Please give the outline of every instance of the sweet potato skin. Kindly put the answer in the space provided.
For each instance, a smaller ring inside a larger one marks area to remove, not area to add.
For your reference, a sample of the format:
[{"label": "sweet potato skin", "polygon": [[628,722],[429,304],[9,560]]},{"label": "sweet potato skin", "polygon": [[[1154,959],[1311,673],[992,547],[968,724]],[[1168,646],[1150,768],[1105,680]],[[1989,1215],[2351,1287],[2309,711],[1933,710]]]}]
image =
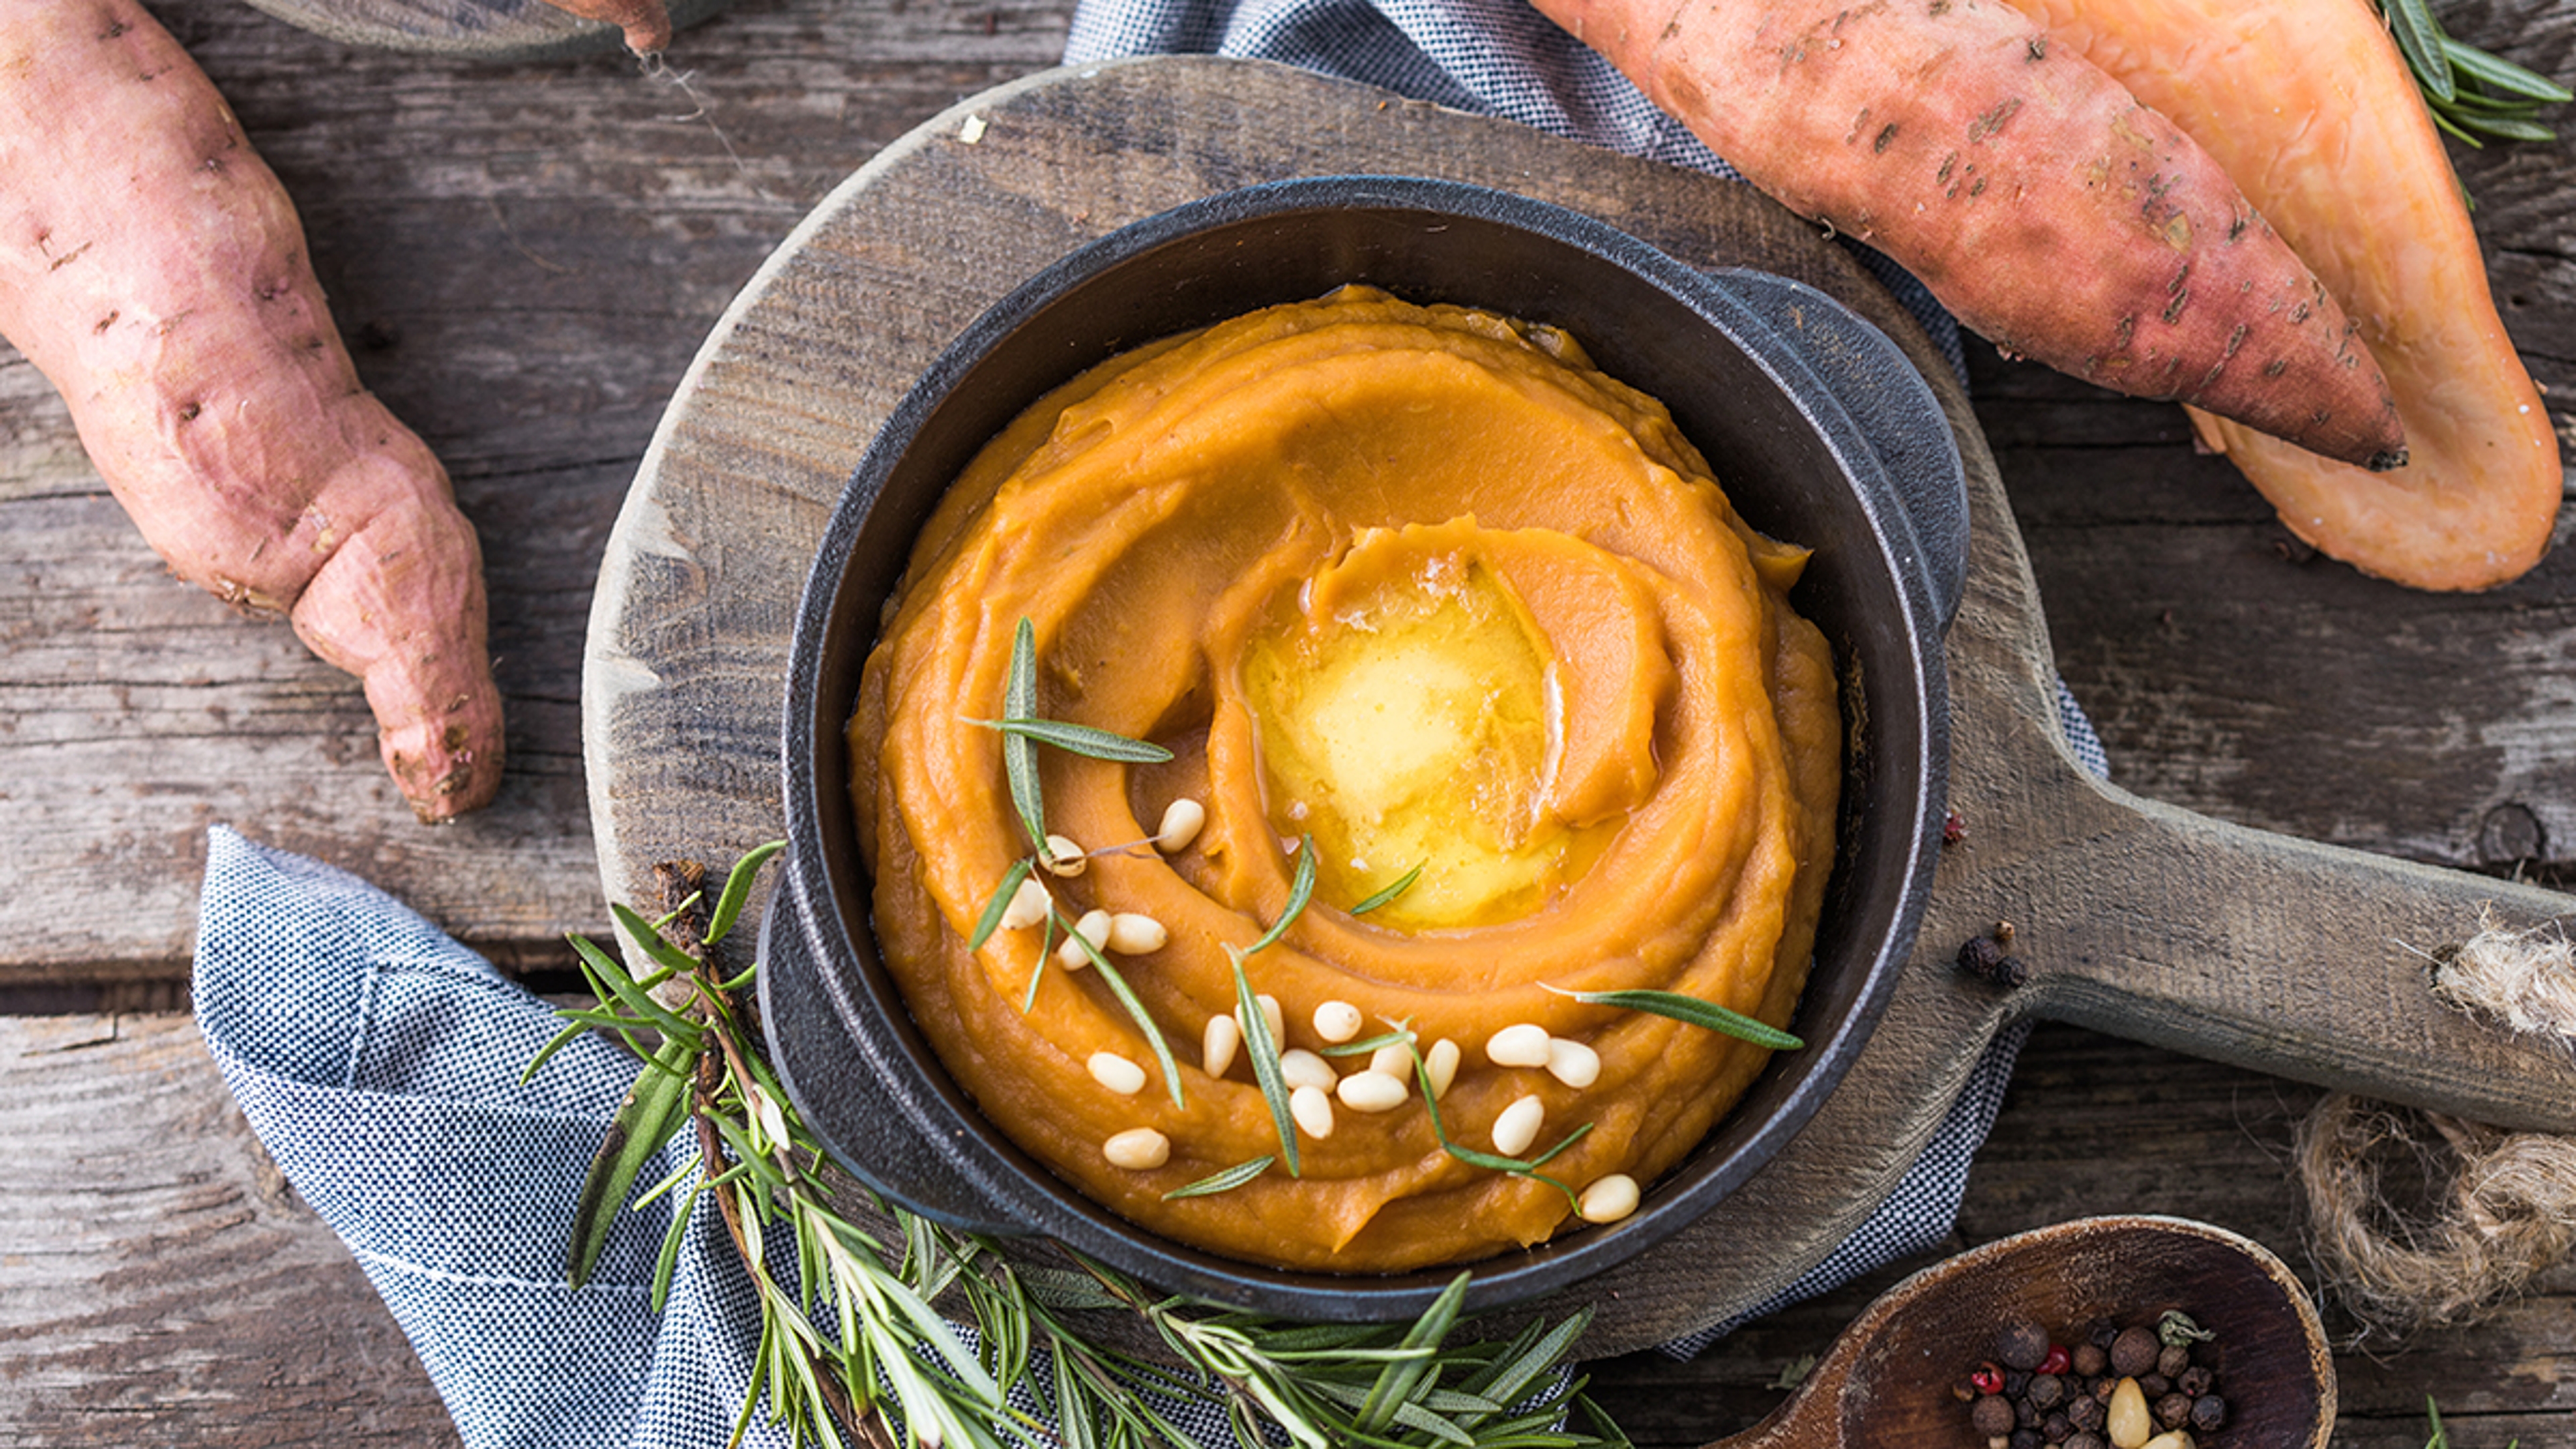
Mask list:
[{"label": "sweet potato skin", "polygon": [[432,451],[362,386],[328,315],[292,204],[206,76],[134,0],[0,0],[0,234],[0,331],[63,393],[91,461],[172,571],[246,610],[285,613],[318,656],[363,678],[385,763],[418,816],[440,821],[490,801],[502,771],[501,704],[486,661],[486,611],[478,544]]},{"label": "sweet potato skin", "polygon": [[2411,444],[2407,467],[2374,475],[2303,452],[2204,412],[2193,419],[2206,444],[2227,455],[2278,510],[2286,527],[2330,556],[2397,583],[2432,590],[2475,590],[2502,584],[2531,569],[2549,546],[2563,489],[2559,449],[2546,410],[2497,314],[2476,236],[2440,138],[2395,44],[2366,0],[2013,0],[2064,44],[2079,49],[2203,143],[2325,281],[2388,376]]},{"label": "sweet potato skin", "polygon": [[627,48],[636,55],[650,55],[666,49],[672,39],[673,27],[662,0],[548,0],[554,7],[579,17],[616,24],[621,28]]},{"label": "sweet potato skin", "polygon": [[2124,393],[2183,399],[2349,462],[2387,466],[2403,451],[2403,431],[2376,363],[2353,343],[2346,317],[2208,154],[2104,73],[1995,0],[1866,0],[1689,0],[1679,8],[1624,0],[1536,0],[1537,8],[1609,60],[1759,187],[1791,207],[1880,248],[1914,273],[1966,324],[2005,348]]}]

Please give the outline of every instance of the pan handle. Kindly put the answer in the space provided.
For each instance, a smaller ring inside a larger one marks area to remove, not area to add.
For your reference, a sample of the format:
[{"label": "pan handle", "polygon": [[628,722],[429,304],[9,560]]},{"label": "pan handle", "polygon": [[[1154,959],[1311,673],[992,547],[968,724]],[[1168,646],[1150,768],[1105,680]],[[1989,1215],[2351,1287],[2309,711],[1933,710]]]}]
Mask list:
[{"label": "pan handle", "polygon": [[2017,817],[2064,822],[2031,848],[1993,841],[1974,881],[1985,920],[1956,900],[1928,948],[1947,952],[1997,918],[2015,923],[2015,950],[2032,972],[2006,1011],[2064,1021],[2303,1081],[2513,1129],[2576,1134],[2576,1043],[2512,1030],[2446,1005],[2430,989],[2437,958],[2487,924],[2526,930],[2576,918],[2576,896],[2237,826],[2141,798],[2066,768],[2041,788],[2056,800]]}]

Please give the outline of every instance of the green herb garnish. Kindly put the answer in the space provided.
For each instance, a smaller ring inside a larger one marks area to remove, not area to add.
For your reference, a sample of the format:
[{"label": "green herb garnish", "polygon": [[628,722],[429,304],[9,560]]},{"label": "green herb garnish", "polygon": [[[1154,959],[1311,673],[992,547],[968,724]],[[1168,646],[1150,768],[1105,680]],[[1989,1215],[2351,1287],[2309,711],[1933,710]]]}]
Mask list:
[{"label": "green herb garnish", "polygon": [[1419,880],[1424,867],[1418,863],[1392,883],[1351,907],[1349,914],[1357,916],[1366,914],[1388,904],[1401,895]]},{"label": "green herb garnish", "polygon": [[1241,953],[1248,958],[1278,941],[1309,904],[1316,882],[1316,852],[1311,836],[1301,835],[1289,895],[1283,912],[1257,940]]},{"label": "green herb garnish", "polygon": [[1653,990],[1635,989],[1594,992],[1569,991],[1548,985],[1549,990],[1583,1003],[1628,1009],[1661,1016],[1732,1036],[1775,1050],[1797,1050],[1806,1045],[1800,1038],[1727,1008],[1685,994]]},{"label": "green herb garnish", "polygon": [[2396,44],[2415,79],[2437,127],[2471,147],[2482,147],[2485,139],[2508,141],[2550,141],[2555,132],[2531,119],[2542,106],[2576,100],[2576,93],[2526,68],[2448,37],[2424,0],[2378,0]]},{"label": "green herb garnish", "polygon": [[1288,1089],[1284,1081],[1277,1043],[1244,968],[1244,954],[1227,949],[1233,970],[1237,999],[1237,1018],[1255,1078],[1267,1102],[1281,1146],[1281,1156],[1291,1176],[1301,1176],[1296,1143],[1296,1128]]},{"label": "green herb garnish", "polygon": [[1165,1201],[1223,1193],[1243,1185],[1257,1178],[1278,1160],[1273,1156],[1265,1155],[1237,1165],[1162,1194]]}]

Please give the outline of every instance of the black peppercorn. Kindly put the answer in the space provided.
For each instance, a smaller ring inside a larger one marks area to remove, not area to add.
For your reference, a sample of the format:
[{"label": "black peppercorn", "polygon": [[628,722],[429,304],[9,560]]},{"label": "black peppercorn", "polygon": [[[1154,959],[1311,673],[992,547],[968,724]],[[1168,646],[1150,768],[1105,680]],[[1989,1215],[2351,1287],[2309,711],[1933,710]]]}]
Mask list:
[{"label": "black peppercorn", "polygon": [[2162,1349],[2153,1330],[2142,1326],[2133,1326],[2119,1332],[2109,1348],[2110,1371],[2117,1377],[2138,1377],[2153,1371]]},{"label": "black peppercorn", "polygon": [[2201,1433],[2212,1433],[2222,1427],[2226,1421],[2228,1406],[2224,1399],[2214,1394],[2205,1394],[2196,1398],[2191,1405],[2190,1420],[2192,1428]]},{"label": "black peppercorn", "polygon": [[2150,1404],[2172,1392],[2173,1386],[2172,1382],[2161,1374],[2151,1373],[2139,1377],[2138,1382],[2141,1391]]},{"label": "black peppercorn", "polygon": [[1988,1438],[2002,1437],[2009,1434],[2016,1426],[2016,1416],[2010,1401],[2001,1395],[1988,1395],[1978,1398],[1971,1411],[1971,1424],[1977,1433]]},{"label": "black peppercorn", "polygon": [[2017,1427],[2035,1429],[2041,1421],[2042,1415],[2025,1395],[2013,1400]]},{"label": "black peppercorn", "polygon": [[2026,1371],[2015,1369],[2008,1369],[2004,1378],[2004,1393],[2010,1396],[2019,1397],[2025,1393],[2032,1375]]},{"label": "black peppercorn", "polygon": [[2159,1355],[2156,1371],[2169,1379],[2177,1378],[2191,1363],[2190,1351],[2187,1345],[2173,1344],[2164,1346]]},{"label": "black peppercorn", "polygon": [[2109,1318],[2096,1318],[2087,1325],[2086,1341],[2107,1353],[2120,1331],[2120,1326]]},{"label": "black peppercorn", "polygon": [[2027,966],[2017,957],[2008,954],[1991,937],[1979,936],[1970,939],[1959,948],[1955,964],[1966,973],[2008,988],[2021,986],[2028,980]]},{"label": "black peppercorn", "polygon": [[2214,1372],[2209,1367],[2194,1365],[2176,1377],[2176,1386],[2179,1391],[2196,1398],[2209,1394],[2215,1382]]},{"label": "black peppercorn", "polygon": [[2107,1449],[2105,1442],[2099,1435],[2091,1431],[2079,1429],[2065,1440],[2062,1449]]},{"label": "black peppercorn", "polygon": [[2167,1394],[2156,1400],[2151,1408],[2159,1427],[2169,1430],[2182,1427],[2189,1418],[2194,1400],[2183,1394],[2176,1392]]},{"label": "black peppercorn", "polygon": [[2062,1412],[2048,1414],[2043,1420],[2040,1429],[2044,1442],[2061,1445],[2074,1428],[2070,1415]]},{"label": "black peppercorn", "polygon": [[2026,1427],[2015,1430],[2008,1438],[2009,1449],[2043,1449],[2042,1437],[2035,1427]]},{"label": "black peppercorn", "polygon": [[[1997,1332],[1995,1343],[1995,1358],[2008,1368],[2023,1371],[2035,1370],[2047,1355],[2049,1344],[2048,1332],[2039,1324],[2027,1319],[2018,1319],[2007,1323]],[[1968,948],[1962,947],[1963,961]]]},{"label": "black peppercorn", "polygon": [[2078,1430],[2099,1430],[2104,1426],[2107,1416],[2105,1405],[2089,1396],[2075,1398],[2068,1406],[2067,1415],[2074,1428]]},{"label": "black peppercorn", "polygon": [[2027,1395],[2033,1404],[2044,1411],[2056,1406],[2065,1398],[2065,1386],[2063,1378],[2053,1374],[2036,1374],[2032,1379],[2027,1390]]}]

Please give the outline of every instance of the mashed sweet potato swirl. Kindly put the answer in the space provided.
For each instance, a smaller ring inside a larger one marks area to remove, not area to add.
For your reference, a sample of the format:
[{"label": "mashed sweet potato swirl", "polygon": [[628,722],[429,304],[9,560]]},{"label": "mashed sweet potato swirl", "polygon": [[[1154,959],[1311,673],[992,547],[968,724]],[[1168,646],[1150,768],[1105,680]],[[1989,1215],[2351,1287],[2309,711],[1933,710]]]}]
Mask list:
[{"label": "mashed sweet potato swirl", "polygon": [[[1286,1046],[1317,1049],[1316,1005],[1352,1002],[1373,1036],[1397,1021],[1464,1050],[1439,1112],[1454,1142],[1487,1151],[1496,1116],[1529,1094],[1546,1109],[1535,1152],[1591,1125],[1545,1172],[1574,1190],[1615,1172],[1649,1183],[1700,1139],[1767,1059],[1759,1048],[1657,1015],[1576,1003],[1561,992],[1641,987],[1686,993],[1779,1025],[1802,986],[1831,853],[1841,734],[1829,650],[1783,600],[1806,555],[1747,529],[1659,404],[1594,371],[1568,339],[1484,314],[1347,289],[1321,301],[1259,312],[1098,367],[1038,405],[978,456],[925,530],[900,598],[870,658],[850,731],[863,844],[876,881],[876,932],[919,1024],[987,1117],[1081,1191],[1159,1233],[1249,1261],[1375,1273],[1478,1258],[1547,1238],[1572,1217],[1565,1191],[1444,1153],[1417,1089],[1390,1111],[1339,1111],[1329,1137],[1299,1137],[1300,1176],[1279,1167],[1223,1193],[1166,1201],[1168,1191],[1280,1149],[1269,1106],[1241,1056],[1218,1078],[1200,1070],[1202,1030],[1236,1005],[1231,960],[1286,909],[1303,803],[1283,764],[1279,717],[1324,694],[1305,674],[1365,662],[1408,621],[1525,633],[1547,719],[1536,766],[1515,775],[1491,743],[1459,745],[1467,775],[1494,774],[1474,805],[1338,801],[1357,829],[1406,840],[1407,811],[1464,811],[1468,834],[1501,841],[1496,887],[1480,896],[1426,868],[1414,919],[1347,913],[1358,885],[1319,896],[1245,971],[1284,1011]],[[1207,824],[1186,850],[1108,849],[1071,879],[1041,875],[1068,920],[1093,907],[1153,917],[1170,935],[1162,948],[1115,960],[1180,1061],[1184,1104],[1176,1108],[1134,1021],[1091,971],[1044,964],[1040,929],[1002,930],[973,953],[965,945],[1004,874],[1031,850],[1009,798],[999,735],[970,721],[1001,716],[1016,624],[1026,618],[1039,645],[1038,713],[1167,745],[1173,762],[1140,767],[1039,750],[1047,826],[1094,851],[1146,841],[1175,797],[1204,802]],[[1519,1022],[1594,1048],[1602,1069],[1587,1087],[1485,1060],[1487,1038]],[[1147,1169],[1113,1165],[1102,1144],[1139,1126],[1164,1134],[1170,1160]],[[1403,723],[1365,741],[1417,774],[1436,727]],[[1102,1051],[1145,1065],[1150,1082],[1132,1095],[1101,1085],[1087,1064]],[[1435,651],[1353,678],[1437,681]],[[1408,861],[1332,859],[1355,879],[1389,877]],[[1336,695],[1331,728],[1377,718]]]}]

